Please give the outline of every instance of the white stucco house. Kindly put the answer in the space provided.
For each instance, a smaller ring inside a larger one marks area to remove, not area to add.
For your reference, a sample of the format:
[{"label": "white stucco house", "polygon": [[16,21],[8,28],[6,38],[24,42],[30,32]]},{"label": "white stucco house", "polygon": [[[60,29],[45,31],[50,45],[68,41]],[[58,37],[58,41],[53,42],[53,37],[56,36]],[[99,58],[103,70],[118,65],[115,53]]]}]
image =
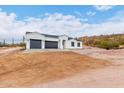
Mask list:
[{"label": "white stucco house", "polygon": [[36,32],[26,32],[25,39],[26,47],[27,51],[29,49],[81,49],[82,47],[82,41],[79,40],[75,38],[72,38],[66,35],[59,35],[61,36],[53,35],[43,34]]}]

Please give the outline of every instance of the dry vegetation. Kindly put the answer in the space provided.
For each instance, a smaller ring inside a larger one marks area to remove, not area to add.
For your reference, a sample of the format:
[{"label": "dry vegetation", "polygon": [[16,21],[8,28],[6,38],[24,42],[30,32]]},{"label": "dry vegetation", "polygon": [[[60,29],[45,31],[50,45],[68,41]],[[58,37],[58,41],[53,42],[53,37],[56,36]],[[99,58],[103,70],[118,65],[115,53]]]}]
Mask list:
[{"label": "dry vegetation", "polygon": [[0,87],[30,87],[34,85],[41,84],[46,82],[51,81],[58,79],[64,78],[69,76],[74,75],[78,73],[86,70],[95,69],[107,66],[111,64],[112,63],[101,60],[95,59],[87,56],[81,55],[71,52],[52,52],[34,53],[29,53],[15,52],[17,53],[12,53],[6,56],[0,56]]},{"label": "dry vegetation", "polygon": [[107,49],[113,49],[124,48],[124,34],[111,34],[113,35],[108,35],[94,36],[89,36],[88,38],[88,36],[81,38],[84,44],[90,46],[102,48]]}]

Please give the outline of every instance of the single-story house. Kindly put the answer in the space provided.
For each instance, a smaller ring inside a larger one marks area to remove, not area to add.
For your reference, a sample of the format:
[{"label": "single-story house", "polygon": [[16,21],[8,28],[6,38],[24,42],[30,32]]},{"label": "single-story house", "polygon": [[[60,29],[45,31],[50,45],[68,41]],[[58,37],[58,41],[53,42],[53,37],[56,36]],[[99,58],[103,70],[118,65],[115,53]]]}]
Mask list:
[{"label": "single-story house", "polygon": [[69,37],[66,35],[59,35],[61,36],[53,35],[43,34],[36,32],[26,32],[25,38],[26,48],[27,49],[81,49],[82,47],[82,41],[78,40],[79,39]]}]

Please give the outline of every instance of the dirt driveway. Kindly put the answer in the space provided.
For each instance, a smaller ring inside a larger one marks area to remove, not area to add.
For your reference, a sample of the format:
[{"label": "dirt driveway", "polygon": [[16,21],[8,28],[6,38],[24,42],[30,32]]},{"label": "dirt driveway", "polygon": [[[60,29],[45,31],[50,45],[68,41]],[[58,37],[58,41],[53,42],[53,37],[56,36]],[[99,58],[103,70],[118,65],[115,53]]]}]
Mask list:
[{"label": "dirt driveway", "polygon": [[79,74],[72,77],[67,78],[62,80],[57,81],[48,83],[47,84],[43,84],[36,87],[93,87],[91,88],[96,87],[96,88],[103,87],[101,88],[115,87],[124,87],[124,49],[116,50],[107,50],[96,48],[88,47],[84,47],[84,49],[82,50],[71,50],[74,52],[81,54],[90,56],[95,58],[107,60],[114,62],[114,64],[115,65],[111,66],[105,68],[97,69],[92,70],[79,73]]}]

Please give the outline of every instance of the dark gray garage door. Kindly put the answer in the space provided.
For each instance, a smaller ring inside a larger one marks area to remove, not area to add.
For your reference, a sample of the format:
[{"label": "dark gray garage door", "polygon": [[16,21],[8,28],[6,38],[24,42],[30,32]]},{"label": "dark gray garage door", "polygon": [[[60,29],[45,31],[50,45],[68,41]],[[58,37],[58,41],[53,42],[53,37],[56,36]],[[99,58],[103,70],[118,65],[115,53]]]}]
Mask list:
[{"label": "dark gray garage door", "polygon": [[48,49],[57,49],[58,47],[58,42],[56,41],[45,41],[45,48]]},{"label": "dark gray garage door", "polygon": [[30,49],[41,49],[41,40],[30,39]]}]

